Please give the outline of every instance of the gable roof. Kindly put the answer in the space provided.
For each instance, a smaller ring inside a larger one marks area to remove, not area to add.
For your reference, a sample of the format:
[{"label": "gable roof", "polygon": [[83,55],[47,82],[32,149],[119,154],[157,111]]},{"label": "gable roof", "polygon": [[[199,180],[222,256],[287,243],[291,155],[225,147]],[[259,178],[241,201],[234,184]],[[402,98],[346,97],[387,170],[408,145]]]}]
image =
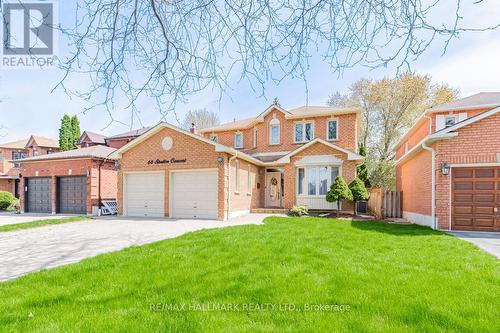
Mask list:
[{"label": "gable roof", "polygon": [[25,138],[27,139],[23,139],[15,141],[4,143],[0,144],[0,148],[19,149],[25,149],[27,142],[28,144],[29,138]]},{"label": "gable roof", "polygon": [[92,143],[101,144],[105,144],[105,137],[104,135],[93,132],[88,131],[84,131],[80,137],[77,142],[77,144],[81,144],[84,140],[86,136]]},{"label": "gable roof", "polygon": [[291,157],[313,145],[319,143],[327,146],[331,148],[347,154],[348,160],[364,160],[364,157],[349,150],[343,148],[331,143],[319,138],[315,138],[315,139],[293,151],[276,161],[276,163],[281,163],[285,164],[290,163],[290,157]]},{"label": "gable roof", "polygon": [[500,106],[500,92],[482,92],[451,102],[439,105],[429,109],[426,111],[433,113],[437,112],[454,111],[472,109],[476,109],[492,107],[492,108]]},{"label": "gable roof", "polygon": [[25,147],[27,148],[31,147],[35,142],[38,146],[42,147],[55,148],[59,148],[59,144],[58,141],[53,139],[35,135],[32,135],[27,142]]},{"label": "gable roof", "polygon": [[240,130],[249,128],[260,122],[263,122],[265,116],[274,110],[284,113],[286,119],[300,119],[310,117],[327,116],[331,116],[354,113],[361,113],[363,109],[357,108],[341,108],[325,106],[303,106],[288,110],[286,110],[276,105],[272,105],[256,117],[248,118],[226,123],[220,125],[202,129],[200,129],[200,133],[219,132],[233,130]]},{"label": "gable roof", "polygon": [[137,137],[145,133],[154,127],[148,126],[147,127],[143,127],[139,129],[129,131],[115,135],[111,136],[105,137],[105,140],[114,139],[124,138],[133,137]]},{"label": "gable roof", "polygon": [[71,159],[88,158],[109,159],[113,159],[109,155],[113,153],[117,149],[102,145],[97,145],[89,147],[82,148],[61,152],[31,157],[15,161],[21,163],[35,161],[57,160],[62,159]]}]

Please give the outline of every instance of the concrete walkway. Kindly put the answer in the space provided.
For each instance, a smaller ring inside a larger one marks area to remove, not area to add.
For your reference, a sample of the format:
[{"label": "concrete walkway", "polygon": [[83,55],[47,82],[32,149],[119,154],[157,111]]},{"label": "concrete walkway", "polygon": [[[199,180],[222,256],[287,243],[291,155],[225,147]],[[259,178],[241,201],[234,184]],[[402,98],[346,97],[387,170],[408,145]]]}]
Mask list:
[{"label": "concrete walkway", "polygon": [[68,217],[68,215],[41,214],[33,214],[27,213],[21,214],[17,214],[13,212],[0,212],[0,226],[13,224],[24,223],[40,220],[51,219],[58,219]]},{"label": "concrete walkway", "polygon": [[103,253],[115,251],[135,245],[141,245],[179,236],[189,232],[203,229],[218,228],[249,224],[261,224],[267,214],[250,214],[224,222],[213,220],[134,219],[128,218],[107,218],[49,226],[10,232],[0,232],[0,281],[6,281],[31,272],[77,262],[85,258],[92,257]]},{"label": "concrete walkway", "polygon": [[464,231],[451,231],[447,232],[461,239],[469,242],[474,244],[480,248],[492,254],[498,258],[500,258],[500,232],[486,232]]}]

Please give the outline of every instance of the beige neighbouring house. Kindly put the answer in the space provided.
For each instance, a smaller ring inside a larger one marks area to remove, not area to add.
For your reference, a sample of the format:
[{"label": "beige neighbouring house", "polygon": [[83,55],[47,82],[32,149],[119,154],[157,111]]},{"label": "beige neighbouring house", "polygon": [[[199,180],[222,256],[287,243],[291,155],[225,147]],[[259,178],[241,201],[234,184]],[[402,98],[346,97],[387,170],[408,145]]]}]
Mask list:
[{"label": "beige neighbouring house", "polygon": [[[360,109],[343,109],[328,107],[304,107],[286,110],[278,106],[271,106],[255,117],[197,131],[194,127],[188,132],[167,123],[160,123],[113,153],[111,157],[119,161],[118,190],[119,214],[129,216],[226,219],[245,214],[253,210],[266,208],[280,210],[290,209],[295,204],[307,205],[311,209],[336,209],[336,204],[326,202],[325,195],[336,175],[342,175],[348,182],[356,177],[356,167],[363,162],[363,157],[355,153],[357,145],[357,136],[360,124]],[[342,203],[342,209],[350,209],[350,203]]]}]

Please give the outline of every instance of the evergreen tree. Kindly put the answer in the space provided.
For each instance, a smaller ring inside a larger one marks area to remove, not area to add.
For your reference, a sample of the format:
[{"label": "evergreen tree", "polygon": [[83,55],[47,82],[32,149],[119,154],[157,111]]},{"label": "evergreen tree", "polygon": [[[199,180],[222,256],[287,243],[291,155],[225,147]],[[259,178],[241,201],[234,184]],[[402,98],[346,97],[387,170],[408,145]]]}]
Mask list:
[{"label": "evergreen tree", "polygon": [[[357,169],[357,173],[358,177],[362,180],[366,188],[370,188],[372,186],[371,185],[368,174],[368,170],[366,164],[366,160],[363,164],[358,166]],[[359,154],[364,157],[366,157],[366,149],[365,145],[361,142],[359,149]]]},{"label": "evergreen tree", "polygon": [[71,123],[71,119],[66,113],[61,120],[61,125],[59,131],[59,147],[61,151],[66,151],[72,149],[72,140],[73,136]]},{"label": "evergreen tree", "polygon": [[329,190],[326,195],[326,200],[329,202],[337,202],[337,217],[339,217],[340,201],[345,200],[353,200],[352,194],[347,184],[342,176],[338,176],[332,184]]},{"label": "evergreen tree", "polygon": [[363,182],[360,178],[356,177],[349,185],[349,189],[352,195],[352,199],[354,204],[354,215],[357,215],[357,209],[356,205],[357,201],[363,201],[368,200],[369,196],[369,194]]},{"label": "evergreen tree", "polygon": [[71,122],[72,138],[71,145],[72,145],[71,149],[77,148],[76,144],[81,135],[80,124],[77,116],[75,114],[72,118],[71,116]]}]

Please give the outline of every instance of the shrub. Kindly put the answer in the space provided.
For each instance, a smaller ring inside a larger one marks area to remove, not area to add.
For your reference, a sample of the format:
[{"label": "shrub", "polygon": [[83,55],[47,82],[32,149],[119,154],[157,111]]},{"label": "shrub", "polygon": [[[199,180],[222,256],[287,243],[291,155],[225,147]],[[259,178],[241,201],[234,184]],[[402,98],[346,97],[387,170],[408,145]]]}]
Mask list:
[{"label": "shrub", "polygon": [[289,211],[289,215],[291,216],[295,216],[299,217],[308,215],[308,207],[306,206],[294,205]]},{"label": "shrub", "polygon": [[10,192],[0,191],[0,210],[5,210],[10,207],[14,203],[16,199]]},{"label": "shrub", "polygon": [[337,218],[339,215],[340,201],[345,200],[352,200],[352,194],[347,184],[342,176],[338,176],[332,184],[329,191],[327,192],[326,199],[329,202],[337,202]]},{"label": "shrub", "polygon": [[354,215],[357,215],[357,211],[356,202],[359,201],[363,201],[368,200],[369,196],[369,194],[362,180],[356,177],[349,185],[349,188],[352,194],[352,199],[354,203]]}]

